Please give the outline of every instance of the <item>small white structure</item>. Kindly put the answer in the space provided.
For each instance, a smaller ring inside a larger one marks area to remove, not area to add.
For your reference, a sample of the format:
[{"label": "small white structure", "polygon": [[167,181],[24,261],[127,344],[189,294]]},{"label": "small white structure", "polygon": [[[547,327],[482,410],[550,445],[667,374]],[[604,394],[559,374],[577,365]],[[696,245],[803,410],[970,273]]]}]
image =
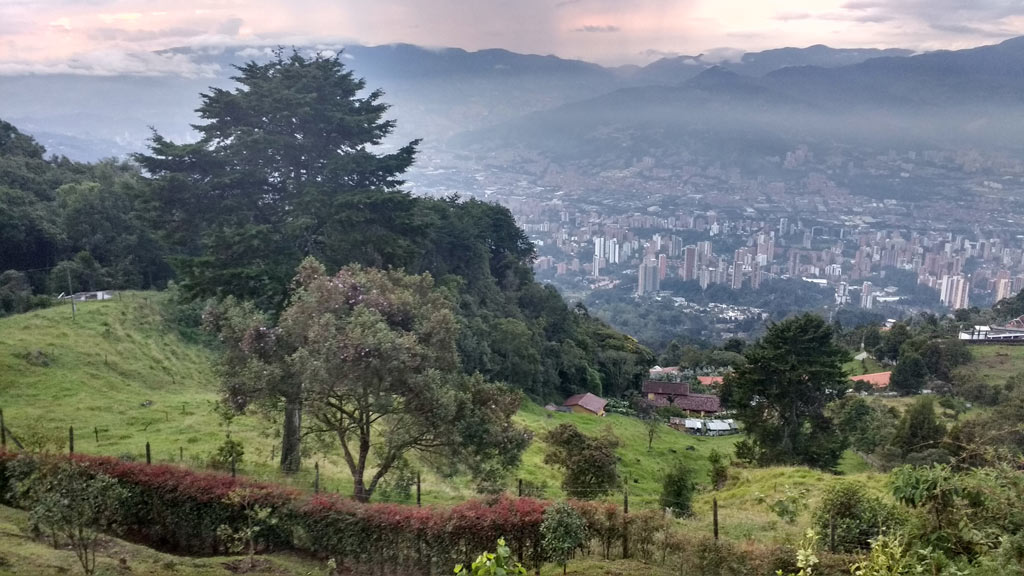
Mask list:
[{"label": "small white structure", "polygon": [[[76,302],[109,300],[113,299],[116,293],[112,291],[107,291],[103,291],[81,292],[73,294],[71,297]],[[66,299],[67,295],[63,298]]]}]

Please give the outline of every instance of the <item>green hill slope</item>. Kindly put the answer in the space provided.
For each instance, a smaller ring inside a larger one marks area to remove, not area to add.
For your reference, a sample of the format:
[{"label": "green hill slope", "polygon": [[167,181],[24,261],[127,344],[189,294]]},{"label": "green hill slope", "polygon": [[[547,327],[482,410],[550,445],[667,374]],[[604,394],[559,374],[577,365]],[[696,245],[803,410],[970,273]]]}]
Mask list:
[{"label": "green hill slope", "polygon": [[[159,313],[166,296],[154,293],[126,293],[122,299],[81,304],[74,323],[68,307],[52,308],[0,319],[0,404],[8,427],[25,443],[55,451],[66,451],[68,426],[75,426],[77,452],[144,459],[146,442],[150,442],[154,461],[178,461],[183,454],[185,464],[202,468],[225,437],[225,428],[215,409],[218,385],[211,364],[212,352],[197,344],[188,342],[164,324]],[[544,432],[563,422],[572,422],[591,435],[610,429],[620,440],[620,471],[627,480],[632,508],[657,508],[662,474],[678,459],[690,465],[700,486],[709,483],[707,456],[714,448],[729,456],[737,437],[707,438],[695,437],[664,427],[648,452],[646,428],[639,420],[613,414],[603,417],[549,412],[527,401],[515,419],[535,435],[519,470],[509,480],[508,491],[514,491],[519,477],[549,498],[560,498],[560,473],[543,464]],[[246,452],[240,471],[245,475],[312,488],[312,461],[321,461],[322,488],[348,494],[351,481],[336,451],[308,453],[302,474],[287,479],[276,472],[276,424],[253,416],[241,416],[231,422],[232,437],[242,441]],[[426,472],[423,477],[423,495],[425,502],[455,502],[476,495],[468,478],[443,478]],[[786,480],[775,479],[772,486],[786,486]],[[620,491],[609,498],[621,502]],[[748,501],[738,501],[737,507],[748,506]],[[702,499],[698,506],[711,506]]]},{"label": "green hill slope", "polygon": [[[217,399],[217,386],[210,362],[211,356],[203,347],[186,342],[162,323],[159,308],[165,296],[151,293],[126,293],[120,300],[80,303],[76,319],[72,321],[70,307],[63,306],[0,319],[0,403],[8,428],[26,443],[47,450],[67,450],[68,426],[75,426],[76,451],[144,459],[146,441],[150,442],[154,460],[167,461],[183,459],[194,463],[205,459],[225,437],[225,430],[213,409]],[[255,462],[273,443],[259,434],[265,426],[251,418],[237,418],[232,424],[232,433],[242,439]]]}]

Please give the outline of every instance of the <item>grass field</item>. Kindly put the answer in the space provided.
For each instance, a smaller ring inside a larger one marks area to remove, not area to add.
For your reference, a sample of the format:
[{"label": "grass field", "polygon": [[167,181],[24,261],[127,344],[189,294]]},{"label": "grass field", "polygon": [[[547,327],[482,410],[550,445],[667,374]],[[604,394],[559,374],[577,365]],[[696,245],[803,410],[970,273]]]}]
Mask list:
[{"label": "grass field", "polygon": [[[154,461],[177,461],[183,456],[184,464],[201,468],[225,437],[226,428],[214,409],[218,386],[209,349],[184,340],[161,321],[160,312],[164,296],[154,293],[126,293],[121,300],[82,303],[74,323],[66,306],[0,319],[0,405],[9,428],[24,441],[56,451],[67,451],[67,426],[75,426],[77,452],[144,458],[146,441],[150,443]],[[663,473],[678,460],[693,468],[698,484],[708,484],[708,454],[715,449],[729,457],[738,436],[714,438],[695,437],[664,426],[648,452],[646,429],[638,419],[612,414],[605,417],[550,412],[527,402],[516,416],[516,422],[532,431],[534,438],[518,471],[510,478],[508,488],[513,491],[517,479],[542,488],[545,497],[560,498],[560,474],[542,463],[546,451],[543,433],[564,421],[573,423],[589,434],[598,434],[609,428],[620,440],[620,471],[627,480],[632,507],[656,507]],[[305,470],[294,478],[278,474],[275,461],[277,424],[252,416],[241,416],[231,423],[231,436],[242,441],[246,452],[240,472],[249,476],[311,489],[311,461],[321,461],[323,489],[349,493],[352,483],[338,453],[307,454]],[[444,479],[425,472],[423,479],[424,502],[451,503],[475,496],[469,478]],[[840,466],[843,473],[861,473],[867,467],[850,453]],[[623,494],[619,490],[608,498],[620,501]]]},{"label": "grass field", "polygon": [[1024,346],[1008,345],[974,345],[969,348],[972,355],[972,361],[961,369],[975,374],[988,384],[1001,385],[1010,377],[1024,372]]},{"label": "grass field", "polygon": [[872,357],[869,356],[862,360],[851,360],[844,365],[844,369],[849,376],[857,376],[885,371],[881,365]]},{"label": "grass field", "polygon": [[[68,308],[52,308],[0,320],[0,402],[8,427],[27,442],[56,451],[67,451],[67,426],[76,427],[76,452],[143,458],[147,440],[156,461],[178,461],[180,449],[186,466],[202,467],[225,436],[225,426],[215,410],[218,386],[209,349],[185,340],[167,328],[160,318],[163,295],[133,292],[116,301],[83,303],[73,323]],[[712,498],[719,500],[722,537],[737,541],[796,542],[808,525],[822,488],[830,483],[850,480],[883,491],[886,477],[870,473],[865,462],[851,452],[844,456],[838,476],[800,468],[730,469],[730,479],[722,491],[710,492],[707,457],[713,449],[730,458],[737,436],[715,438],[695,437],[663,426],[648,451],[646,429],[641,421],[612,413],[604,417],[550,412],[527,402],[514,419],[535,436],[519,469],[508,482],[512,491],[518,478],[543,489],[544,497],[562,498],[559,473],[544,464],[544,432],[566,421],[593,435],[609,429],[622,441],[618,453],[632,509],[657,508],[662,474],[678,460],[692,468],[698,489],[693,517],[678,521],[685,530],[710,535]],[[24,513],[0,508],[0,575],[76,572],[74,555],[24,538]],[[309,464],[297,478],[278,475],[274,460],[276,423],[245,415],[231,423],[232,436],[243,441],[246,453],[242,474],[308,488],[312,486]],[[158,575],[180,573],[217,575],[230,573],[227,558],[181,559],[113,540],[104,551],[100,566],[108,573],[117,573],[116,558],[126,557],[134,573]],[[451,503],[475,496],[469,478],[445,479],[424,473],[424,502]],[[659,574],[657,568],[626,562],[582,561],[570,565],[569,574]],[[311,454],[305,461],[321,460],[323,488],[348,494],[351,484],[337,454]],[[292,555],[268,558],[267,574],[326,574],[324,567]],[[788,497],[800,503],[796,520],[789,524],[769,509],[771,502]],[[616,491],[607,499],[621,503],[623,491]],[[544,574],[561,572],[552,565]],[[98,443],[92,431],[100,429]]]}]

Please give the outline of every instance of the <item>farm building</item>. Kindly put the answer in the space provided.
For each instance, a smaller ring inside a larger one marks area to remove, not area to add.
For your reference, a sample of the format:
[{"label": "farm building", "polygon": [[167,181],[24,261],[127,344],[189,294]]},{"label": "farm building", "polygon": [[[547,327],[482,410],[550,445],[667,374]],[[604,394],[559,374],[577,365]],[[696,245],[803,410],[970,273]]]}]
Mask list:
[{"label": "farm building", "polygon": [[605,412],[604,409],[607,403],[607,401],[591,393],[573,395],[563,403],[563,407],[569,408],[573,413],[587,413],[600,416],[604,416]]},{"label": "farm building", "polygon": [[674,417],[669,419],[669,426],[677,430],[696,435],[707,436],[723,436],[738,433],[739,429],[734,420],[730,419],[722,420],[708,420],[693,418],[678,418]]},{"label": "farm building", "polygon": [[870,384],[875,389],[888,388],[891,377],[891,371],[868,374],[850,377],[850,381],[860,381]]},{"label": "farm building", "polygon": [[718,396],[710,394],[697,394],[691,393],[689,383],[683,382],[664,382],[648,380],[644,382],[643,392],[649,401],[658,406],[674,405],[679,408],[686,411],[703,414],[712,414],[722,411]]}]

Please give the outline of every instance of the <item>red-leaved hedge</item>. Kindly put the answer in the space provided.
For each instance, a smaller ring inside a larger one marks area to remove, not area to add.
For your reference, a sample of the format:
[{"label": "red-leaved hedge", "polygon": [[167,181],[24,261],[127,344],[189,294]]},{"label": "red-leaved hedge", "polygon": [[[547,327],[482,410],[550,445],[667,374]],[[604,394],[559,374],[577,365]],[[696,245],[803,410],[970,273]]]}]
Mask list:
[{"label": "red-leaved hedge", "polygon": [[[129,495],[116,512],[124,537],[166,550],[197,555],[221,553],[226,549],[217,532],[220,525],[241,526],[245,511],[225,500],[235,488],[252,488],[260,505],[273,509],[278,521],[269,531],[260,534],[262,549],[296,549],[352,566],[385,566],[408,573],[448,574],[454,564],[467,561],[483,551],[492,549],[497,538],[504,537],[515,555],[533,567],[542,561],[540,527],[547,502],[529,498],[501,498],[488,502],[473,500],[449,507],[384,504],[361,504],[335,495],[306,496],[294,490],[166,465],[150,465],[97,456],[75,455],[70,458],[98,474],[110,476],[126,487]],[[607,554],[616,540],[621,541],[623,517],[615,506],[599,503],[573,503],[588,521],[591,531]],[[45,472],[46,465],[66,457],[41,458],[0,452],[0,499],[14,505],[26,505],[10,499],[12,485],[34,473]]]}]

